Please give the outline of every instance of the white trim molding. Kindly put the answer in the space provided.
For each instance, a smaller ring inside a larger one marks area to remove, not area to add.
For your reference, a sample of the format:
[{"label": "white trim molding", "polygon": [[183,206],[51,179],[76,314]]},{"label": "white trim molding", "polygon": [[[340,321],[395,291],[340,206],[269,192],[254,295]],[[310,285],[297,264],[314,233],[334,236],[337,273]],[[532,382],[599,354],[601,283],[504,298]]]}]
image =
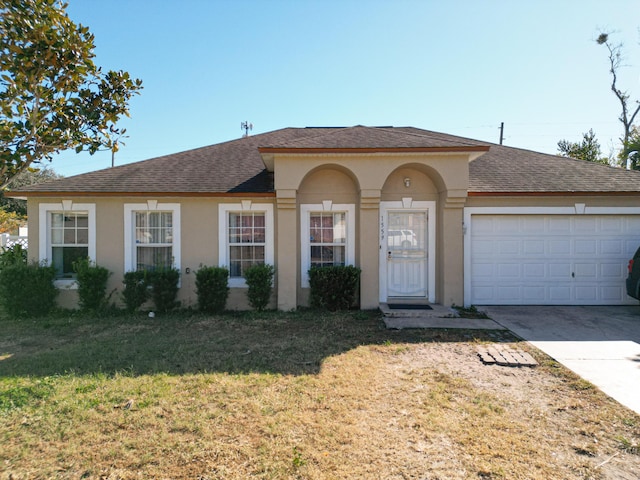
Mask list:
[{"label": "white trim molding", "polygon": [[[219,223],[218,234],[218,250],[219,266],[223,266],[229,269],[229,247],[228,243],[229,213],[236,212],[264,212],[265,216],[265,264],[274,265],[275,254],[274,239],[274,205],[269,203],[254,203],[250,200],[242,200],[241,203],[223,203],[218,206]],[[247,288],[245,279],[240,277],[229,277],[229,286],[232,288]]]},{"label": "white trim molding", "polygon": [[330,201],[324,201],[319,204],[304,204],[300,205],[300,215],[301,261],[300,265],[301,269],[301,288],[310,288],[308,271],[311,264],[310,249],[311,245],[309,236],[310,220],[310,214],[313,212],[328,212],[339,213],[344,212],[346,217],[346,236],[345,265],[355,265],[355,245],[356,241],[355,234],[356,229],[355,208],[355,204],[335,204]]},{"label": "white trim molding", "polygon": [[427,252],[427,302],[435,303],[436,299],[436,201],[415,201],[410,198],[403,198],[402,201],[384,201],[380,202],[379,236],[379,301],[383,303],[387,302],[387,263],[386,240],[386,231],[388,223],[388,211],[427,212],[427,237],[428,241]]},{"label": "white trim molding", "polygon": [[[91,261],[96,262],[96,205],[93,203],[75,203],[71,200],[64,200],[59,203],[43,203],[39,204],[39,214],[38,218],[39,232],[39,252],[38,257],[39,261],[50,265],[52,257],[52,250],[50,228],[51,230],[51,213],[68,212],[86,212],[88,216],[88,255]],[[59,288],[73,289],[77,289],[77,281],[69,279],[60,279],[54,281],[54,285]]]},{"label": "white trim molding", "polygon": [[465,307],[471,307],[471,253],[472,219],[472,215],[640,215],[640,207],[591,207],[578,203],[572,206],[549,207],[465,207],[463,215],[463,225],[464,237],[463,242],[464,270],[463,274],[464,302]]},{"label": "white trim molding", "polygon": [[173,239],[172,254],[174,263],[173,267],[181,271],[181,209],[179,203],[160,203],[156,200],[148,200],[144,203],[130,203],[124,204],[124,271],[127,272],[136,270],[135,250],[136,246],[134,238],[134,232],[135,224],[134,213],[151,211],[168,212],[172,212],[172,227]]}]

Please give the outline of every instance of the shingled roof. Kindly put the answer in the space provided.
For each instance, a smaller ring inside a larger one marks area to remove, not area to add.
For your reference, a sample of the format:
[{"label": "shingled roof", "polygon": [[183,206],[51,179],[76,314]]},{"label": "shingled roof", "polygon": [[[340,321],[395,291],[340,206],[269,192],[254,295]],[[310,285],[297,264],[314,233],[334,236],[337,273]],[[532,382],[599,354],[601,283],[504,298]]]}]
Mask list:
[{"label": "shingled roof", "polygon": [[470,163],[470,195],[519,194],[621,193],[640,194],[640,173],[583,161],[534,152],[410,127],[369,127],[358,126],[341,128],[327,127],[301,128],[288,128],[138,162],[61,179],[43,184],[21,187],[12,192],[14,196],[93,195],[271,195],[274,191],[272,173],[267,172],[260,153],[297,152],[325,152],[454,151],[477,152],[483,153]]}]

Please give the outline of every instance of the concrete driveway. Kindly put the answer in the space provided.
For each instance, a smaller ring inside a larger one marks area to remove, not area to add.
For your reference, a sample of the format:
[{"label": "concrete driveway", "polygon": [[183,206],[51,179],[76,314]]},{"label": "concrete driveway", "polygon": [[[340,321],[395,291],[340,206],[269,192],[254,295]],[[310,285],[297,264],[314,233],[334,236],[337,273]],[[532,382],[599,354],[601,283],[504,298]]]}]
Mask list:
[{"label": "concrete driveway", "polygon": [[640,414],[640,306],[489,306],[477,308],[487,313],[495,321],[518,335],[599,388],[617,401]]}]

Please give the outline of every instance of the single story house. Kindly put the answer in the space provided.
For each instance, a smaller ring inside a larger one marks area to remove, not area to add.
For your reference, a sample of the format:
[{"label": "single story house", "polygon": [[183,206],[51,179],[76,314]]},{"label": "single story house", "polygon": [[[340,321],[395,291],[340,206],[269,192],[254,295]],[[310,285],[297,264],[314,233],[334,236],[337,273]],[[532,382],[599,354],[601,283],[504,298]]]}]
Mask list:
[{"label": "single story house", "polygon": [[230,268],[229,308],[248,308],[242,269],[258,261],[276,266],[273,306],[286,311],[309,303],[308,269],[313,265],[356,264],[362,271],[359,305],[364,309],[378,308],[380,303],[405,300],[446,305],[533,304],[634,304],[625,292],[627,263],[640,243],[640,172],[632,171],[408,127],[351,127],[343,128],[288,128],[14,190],[11,195],[28,199],[29,257],[54,263],[58,272],[62,304],[69,306],[77,302],[70,264],[75,257],[87,255],[112,272],[109,289],[121,288],[124,272],[171,263],[182,272],[179,299],[185,304],[196,304],[195,271],[202,265],[221,265]]}]

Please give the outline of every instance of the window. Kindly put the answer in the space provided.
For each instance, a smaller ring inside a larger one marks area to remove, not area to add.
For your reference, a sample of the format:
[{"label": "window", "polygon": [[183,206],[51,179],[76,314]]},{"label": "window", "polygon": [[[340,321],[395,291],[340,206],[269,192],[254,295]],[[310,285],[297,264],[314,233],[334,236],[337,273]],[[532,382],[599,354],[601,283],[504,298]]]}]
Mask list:
[{"label": "window", "polygon": [[76,285],[74,279],[73,262],[79,259],[88,257],[92,260],[96,261],[96,233],[95,204],[74,204],[71,200],[66,200],[61,203],[55,204],[39,204],[39,260],[54,266],[56,273],[56,285],[60,287],[72,287]]},{"label": "window", "polygon": [[265,260],[265,212],[229,212],[228,240],[229,244],[229,263],[230,277],[242,277],[245,269],[250,266],[257,264],[264,264]]},{"label": "window", "polygon": [[320,267],[330,265],[344,266],[346,257],[346,214],[342,212],[337,213],[311,212],[309,223],[310,261],[311,267],[319,266]]},{"label": "window", "polygon": [[56,278],[75,278],[75,274],[73,268],[73,264],[76,260],[88,257],[88,241],[89,236],[88,227],[88,214],[84,213],[70,212],[71,213],[51,212],[51,262],[56,271]]},{"label": "window", "polygon": [[135,212],[136,265],[136,270],[154,270],[155,268],[164,266],[169,267],[173,265],[173,225],[172,212]]},{"label": "window", "polygon": [[255,264],[274,264],[273,204],[255,204],[247,199],[238,204],[219,204],[219,265],[228,267],[230,274],[229,285],[233,287],[246,287],[243,276],[244,270],[248,267]]},{"label": "window", "polygon": [[355,254],[355,206],[351,204],[335,204],[327,201],[322,204],[301,204],[301,283],[303,288],[309,288],[308,271],[312,266],[327,266],[332,265],[341,266],[354,264]]},{"label": "window", "polygon": [[125,271],[146,270],[153,270],[160,267],[173,267],[180,270],[181,266],[180,233],[180,204],[163,204],[150,199],[146,204],[124,204],[125,220],[124,224],[125,242]]}]

